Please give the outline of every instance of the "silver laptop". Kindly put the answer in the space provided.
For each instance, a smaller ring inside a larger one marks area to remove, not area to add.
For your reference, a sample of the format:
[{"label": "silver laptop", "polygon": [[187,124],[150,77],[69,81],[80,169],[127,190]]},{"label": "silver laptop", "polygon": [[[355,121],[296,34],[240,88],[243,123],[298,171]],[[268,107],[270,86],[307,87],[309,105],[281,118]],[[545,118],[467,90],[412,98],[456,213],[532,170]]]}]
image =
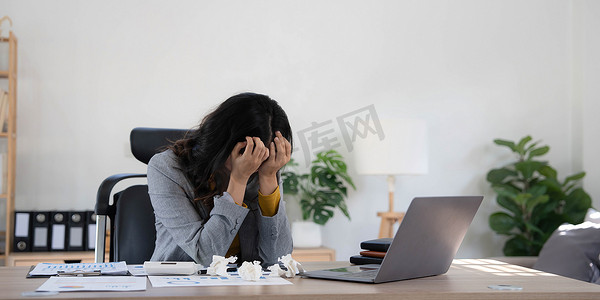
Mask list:
[{"label": "silver laptop", "polygon": [[358,265],[354,266],[332,269],[305,272],[304,275],[311,278],[329,279],[373,283],[379,283],[417,278],[443,274],[447,272],[470,225],[483,199],[483,196],[466,196],[464,197],[421,197],[413,199],[381,264]]}]

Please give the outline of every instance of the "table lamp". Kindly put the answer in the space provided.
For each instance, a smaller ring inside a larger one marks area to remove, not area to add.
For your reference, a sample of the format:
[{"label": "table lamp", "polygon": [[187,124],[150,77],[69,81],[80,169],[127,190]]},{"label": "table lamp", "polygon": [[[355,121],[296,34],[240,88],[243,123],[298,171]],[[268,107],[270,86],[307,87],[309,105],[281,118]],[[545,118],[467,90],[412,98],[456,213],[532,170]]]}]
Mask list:
[{"label": "table lamp", "polygon": [[426,174],[428,170],[427,131],[425,120],[417,119],[380,119],[383,135],[382,139],[375,135],[370,135],[363,139],[356,139],[353,145],[353,150],[354,161],[357,173],[363,175],[387,175],[388,191],[388,211],[377,213],[382,219],[378,238],[390,238],[394,236],[393,228],[394,224],[403,220],[404,212],[394,212],[395,175],[417,175]]}]

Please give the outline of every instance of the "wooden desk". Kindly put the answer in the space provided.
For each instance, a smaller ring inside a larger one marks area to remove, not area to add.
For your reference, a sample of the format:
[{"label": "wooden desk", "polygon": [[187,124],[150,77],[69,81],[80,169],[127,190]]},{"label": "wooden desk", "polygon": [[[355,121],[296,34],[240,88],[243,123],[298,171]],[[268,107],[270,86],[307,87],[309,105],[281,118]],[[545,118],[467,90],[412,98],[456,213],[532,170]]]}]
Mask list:
[{"label": "wooden desk", "polygon": [[[277,300],[288,299],[436,299],[596,299],[600,299],[600,286],[491,260],[456,260],[447,274],[418,279],[378,284],[368,284],[314,279],[292,278],[293,286],[248,286],[154,288],[147,281],[147,290],[139,292],[81,292],[63,293],[48,298],[53,299],[72,299],[76,298],[95,299],[139,299],[143,298],[166,299],[269,299]],[[28,267],[0,267],[0,299],[11,299],[20,298],[22,292],[36,290],[46,279],[25,279]],[[317,263],[304,263],[305,268],[311,270],[329,267],[338,267],[350,265],[346,262],[321,262]],[[508,284],[523,286],[523,291],[502,291],[492,290],[487,287],[496,284]]]},{"label": "wooden desk", "polygon": [[[65,263],[65,260],[74,260],[86,263],[94,262],[95,257],[93,251],[78,251],[76,252],[33,252],[11,253],[6,260],[6,266],[31,266],[41,262],[52,263]],[[335,261],[335,250],[324,247],[320,247],[318,248],[297,248],[293,250],[292,255],[294,259],[302,263],[306,262],[325,261]],[[106,256],[105,260],[108,261],[108,250]]]}]

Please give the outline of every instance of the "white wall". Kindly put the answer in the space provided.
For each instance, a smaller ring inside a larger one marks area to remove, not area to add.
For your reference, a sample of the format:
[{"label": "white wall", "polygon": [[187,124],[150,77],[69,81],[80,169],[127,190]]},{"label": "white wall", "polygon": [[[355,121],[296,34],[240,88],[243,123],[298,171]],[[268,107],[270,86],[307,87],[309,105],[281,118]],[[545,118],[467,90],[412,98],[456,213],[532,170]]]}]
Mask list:
[{"label": "white wall", "polygon": [[575,4],[577,23],[580,27],[574,48],[578,58],[574,67],[576,76],[574,81],[576,88],[575,99],[581,103],[582,112],[580,116],[582,121],[582,149],[581,153],[583,168],[587,173],[585,184],[586,191],[591,195],[596,209],[600,209],[600,172],[600,157],[597,152],[600,147],[600,119],[598,115],[600,111],[600,60],[600,37],[597,33],[600,29],[600,1],[585,1],[577,0]]},{"label": "white wall", "polygon": [[[146,166],[134,160],[127,151],[129,130],[135,126],[193,127],[206,111],[237,91],[263,92],[278,100],[286,110],[296,131],[374,103],[380,117],[406,117],[426,119],[429,129],[429,174],[397,179],[396,208],[405,209],[413,196],[483,194],[486,198],[457,256],[462,257],[500,256],[504,238],[492,234],[487,224],[489,214],[499,209],[484,176],[488,170],[511,161],[508,151],[492,145],[493,138],[517,139],[529,133],[552,147],[548,158],[563,176],[582,169],[589,171],[587,186],[599,204],[600,190],[588,180],[598,181],[600,161],[592,155],[598,144],[598,86],[598,39],[594,35],[600,10],[597,3],[560,1],[143,1],[1,1],[0,11],[12,17],[19,42],[17,209],[92,209],[98,184],[109,174],[121,172],[144,172]],[[352,222],[339,214],[324,229],[324,244],[337,250],[337,259],[344,260],[357,253],[360,241],[376,237],[380,223],[375,212],[387,209],[385,178],[353,175],[358,187],[348,199]],[[584,53],[582,60],[596,62],[588,68],[577,68],[577,53]],[[587,17],[578,25],[572,22],[579,13]],[[299,215],[291,202],[291,217]],[[581,41],[595,39],[589,46]],[[584,71],[583,81],[576,75]],[[344,146],[337,148],[347,156]]]}]

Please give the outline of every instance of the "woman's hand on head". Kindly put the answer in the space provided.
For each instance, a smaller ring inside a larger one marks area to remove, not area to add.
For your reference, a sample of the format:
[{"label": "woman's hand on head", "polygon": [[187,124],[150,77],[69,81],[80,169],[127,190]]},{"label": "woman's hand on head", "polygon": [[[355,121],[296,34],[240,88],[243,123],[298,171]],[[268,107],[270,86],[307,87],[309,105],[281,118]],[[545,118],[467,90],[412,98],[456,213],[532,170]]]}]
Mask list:
[{"label": "woman's hand on head", "polygon": [[[250,176],[258,170],[261,165],[269,156],[269,150],[258,137],[246,137],[246,141],[237,143],[231,153],[231,177],[240,183],[246,183]],[[240,153],[243,147],[245,152]]]},{"label": "woman's hand on head", "polygon": [[290,161],[291,155],[291,145],[289,141],[285,138],[282,135],[278,130],[275,134],[276,135],[273,141],[269,146],[269,156],[259,168],[259,176],[273,176],[286,164]]}]

